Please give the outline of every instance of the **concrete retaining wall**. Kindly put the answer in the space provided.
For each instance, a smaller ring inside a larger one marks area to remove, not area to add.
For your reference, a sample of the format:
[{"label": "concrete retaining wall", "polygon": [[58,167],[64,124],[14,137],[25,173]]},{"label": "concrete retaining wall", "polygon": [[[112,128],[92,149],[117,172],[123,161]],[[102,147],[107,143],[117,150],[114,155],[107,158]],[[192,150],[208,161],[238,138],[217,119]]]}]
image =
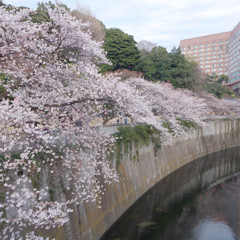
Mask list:
[{"label": "concrete retaining wall", "polygon": [[[196,159],[211,153],[240,145],[240,120],[232,119],[234,120],[216,120],[209,123],[210,124],[202,129],[194,129],[189,132],[178,137],[174,141],[171,145],[163,145],[156,153],[154,150],[154,144],[151,143],[147,146],[139,146],[135,149],[133,146],[132,155],[138,151],[138,156],[137,160],[129,160],[129,153],[125,155],[118,168],[120,176],[120,182],[105,186],[106,192],[102,199],[101,208],[99,208],[92,203],[87,203],[75,208],[75,213],[71,215],[71,222],[67,226],[57,230],[53,235],[56,239],[66,239],[65,236],[72,236],[71,239],[92,240],[99,239],[123,213],[147,191],[159,181],[172,172],[184,165]],[[75,234],[66,234],[70,231]]]}]

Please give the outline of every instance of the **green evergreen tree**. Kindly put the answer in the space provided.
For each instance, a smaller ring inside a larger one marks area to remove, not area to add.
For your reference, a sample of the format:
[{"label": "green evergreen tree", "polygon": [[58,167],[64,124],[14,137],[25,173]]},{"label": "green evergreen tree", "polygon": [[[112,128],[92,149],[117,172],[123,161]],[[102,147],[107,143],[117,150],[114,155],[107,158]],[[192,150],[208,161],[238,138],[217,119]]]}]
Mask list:
[{"label": "green evergreen tree", "polygon": [[169,55],[166,49],[166,48],[161,47],[157,47],[152,49],[152,51],[148,53],[144,52],[144,54],[140,59],[139,64],[137,69],[143,72],[145,77],[149,80],[152,81],[162,81],[167,82],[170,78],[170,60]]},{"label": "green evergreen tree", "polygon": [[125,33],[119,29],[115,28],[111,28],[106,30],[105,43],[104,41],[103,48],[107,54],[107,58],[111,61],[112,65],[103,64],[101,67],[101,71],[104,72],[111,70],[123,69],[127,69],[132,70],[136,67],[139,61],[140,55],[140,54],[136,46],[136,43],[133,37],[134,36],[129,35]]},{"label": "green evergreen tree", "polygon": [[181,52],[179,48],[173,48],[169,54],[166,49],[160,46],[153,48],[150,53],[143,52],[139,61],[138,70],[142,71],[147,79],[151,81],[158,81],[169,82],[176,88],[181,88],[194,89],[200,85],[200,75],[198,74],[197,63],[190,61],[189,62]]},{"label": "green evergreen tree", "polygon": [[215,82],[209,82],[203,85],[203,89],[207,92],[214,95],[214,96],[218,98],[222,98],[227,97],[234,98],[236,97],[233,91],[229,88],[220,84],[221,83]]},{"label": "green evergreen tree", "polygon": [[170,53],[169,52],[169,56],[171,61],[170,71],[171,69],[171,79],[169,80],[173,85],[174,87],[179,88],[183,88],[194,89],[195,86],[198,85],[198,80],[195,76],[195,72],[197,65],[196,63],[192,61],[188,61],[185,57],[181,52],[180,48],[176,48],[174,47]]}]

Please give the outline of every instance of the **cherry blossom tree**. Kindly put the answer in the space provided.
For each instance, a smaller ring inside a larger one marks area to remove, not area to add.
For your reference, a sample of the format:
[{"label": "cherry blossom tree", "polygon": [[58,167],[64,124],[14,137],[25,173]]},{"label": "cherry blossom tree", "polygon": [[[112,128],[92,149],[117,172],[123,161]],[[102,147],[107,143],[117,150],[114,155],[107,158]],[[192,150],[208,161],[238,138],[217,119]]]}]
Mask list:
[{"label": "cherry blossom tree", "polygon": [[[104,148],[108,138],[89,127],[89,122],[99,111],[99,103],[108,101],[112,95],[111,89],[118,81],[112,82],[111,86],[107,87],[107,79],[102,78],[97,72],[96,65],[106,60],[99,43],[92,41],[90,35],[84,31],[88,25],[81,22],[72,17],[63,9],[56,5],[54,9],[47,7],[51,22],[38,24],[32,22],[29,14],[30,10],[8,11],[1,6],[0,28],[1,42],[1,71],[13,78],[6,86],[10,98],[2,99],[0,107],[1,155],[1,170],[0,175],[2,200],[1,205],[1,224],[5,226],[2,234],[2,239],[12,238],[19,239],[22,235],[22,229],[29,226],[50,228],[64,224],[68,219],[69,205],[79,199],[82,201],[90,199],[94,201],[101,187],[97,176],[101,174],[108,181],[116,177],[111,169],[102,159],[100,148]],[[54,186],[56,179],[60,179],[64,172],[65,177],[63,185],[68,190],[77,193],[69,200],[64,196],[54,201]],[[46,183],[40,183],[44,173],[44,169],[47,169]],[[81,127],[75,123],[81,121]]]},{"label": "cherry blossom tree", "polygon": [[[144,102],[148,104],[154,114],[160,117],[160,119],[156,117],[157,121],[156,128],[164,132],[163,123],[167,122],[174,131],[176,137],[176,134],[181,132],[182,130],[181,120],[185,120],[189,121],[194,122],[200,126],[204,126],[204,121],[203,121],[206,116],[206,108],[207,106],[204,99],[193,95],[189,90],[185,89],[174,89],[170,83],[154,83],[146,81],[140,78],[132,78],[127,80],[127,84],[137,89],[138,93],[144,97]],[[169,134],[167,137],[170,138]]]},{"label": "cherry blossom tree", "polygon": [[98,71],[99,64],[108,62],[102,49],[101,44],[91,39],[91,34],[88,30],[88,24],[84,23],[70,15],[65,9],[56,4],[54,9],[46,5],[50,21],[36,24],[31,21],[32,12],[28,9],[14,10],[5,10],[4,6],[0,7],[0,72],[11,76],[4,86],[7,90],[7,95],[0,102],[0,225],[3,230],[0,234],[1,239],[33,239],[35,233],[31,231],[27,232],[23,230],[42,227],[46,229],[63,225],[68,221],[68,213],[72,211],[71,205],[89,201],[98,202],[105,183],[119,180],[117,174],[106,159],[115,140],[110,136],[90,126],[90,121],[104,113],[104,106],[114,105],[114,110],[117,116],[131,116],[133,123],[146,123],[152,125],[161,131],[166,140],[169,136],[167,129],[163,127],[163,122],[168,121],[178,134],[182,128],[177,119],[186,119],[202,125],[203,115],[206,107],[204,100],[192,95],[189,91],[173,89],[171,85],[167,84],[150,83],[140,78],[132,78],[122,82],[112,74],[102,76]]},{"label": "cherry blossom tree", "polygon": [[138,42],[137,45],[138,50],[142,51],[151,52],[154,47],[157,47],[157,44],[151,42],[146,40],[142,40]]},{"label": "cherry blossom tree", "polygon": [[198,97],[203,98],[206,104],[206,112],[209,114],[216,114],[225,115],[223,114],[239,116],[240,112],[240,104],[239,99],[221,99],[214,97],[214,95],[206,93],[207,92],[199,92],[198,95]]}]

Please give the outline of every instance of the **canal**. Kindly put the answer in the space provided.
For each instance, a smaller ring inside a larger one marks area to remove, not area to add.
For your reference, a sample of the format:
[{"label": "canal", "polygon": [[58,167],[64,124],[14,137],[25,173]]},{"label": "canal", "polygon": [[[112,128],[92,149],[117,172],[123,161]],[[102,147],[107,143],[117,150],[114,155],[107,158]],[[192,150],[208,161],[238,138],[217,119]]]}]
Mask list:
[{"label": "canal", "polygon": [[176,240],[237,240],[240,235],[240,148],[233,148],[227,150],[218,152],[196,160],[184,166],[168,176],[158,183],[138,200],[104,235],[101,240]]}]

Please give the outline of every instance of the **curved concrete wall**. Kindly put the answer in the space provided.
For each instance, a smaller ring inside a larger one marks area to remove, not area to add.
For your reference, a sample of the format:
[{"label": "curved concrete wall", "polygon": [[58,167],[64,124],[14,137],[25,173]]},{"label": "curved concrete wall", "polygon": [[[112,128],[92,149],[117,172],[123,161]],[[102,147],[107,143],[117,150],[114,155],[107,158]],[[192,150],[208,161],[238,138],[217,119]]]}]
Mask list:
[{"label": "curved concrete wall", "polygon": [[[211,196],[215,194],[215,190],[224,191],[226,185],[233,179],[237,181],[233,176],[239,176],[240,166],[240,147],[235,147],[212,153],[189,163],[183,166],[167,176],[156,184],[124,213],[113,225],[100,240],[120,239],[131,240],[152,239],[146,237],[146,232],[151,231],[152,227],[161,231],[168,229],[164,235],[166,240],[172,240],[175,232],[177,239],[185,239],[195,227],[196,222],[190,220],[191,216],[186,217],[186,208],[192,206],[191,210],[187,209],[193,214],[196,213],[195,219],[201,219],[205,211],[205,216],[209,215],[202,200],[202,195],[206,190]],[[237,235],[239,224],[237,218],[237,214],[227,214],[226,222],[230,223]],[[218,216],[223,216],[226,212],[226,207],[219,208],[219,204],[221,205],[222,201],[216,204],[218,211]],[[228,204],[227,210],[229,205],[236,206],[238,203],[238,197],[234,200],[234,194],[232,191],[232,202]],[[140,225],[152,222],[157,223],[154,226],[145,228]],[[179,217],[178,224],[171,228],[174,219]],[[198,215],[194,210],[197,204],[199,201],[198,210]],[[182,222],[186,220],[188,225],[184,228]],[[163,236],[160,232],[159,237]],[[167,222],[170,226],[169,230]]]},{"label": "curved concrete wall", "polygon": [[120,176],[120,181],[106,186],[106,193],[102,198],[101,209],[92,203],[86,203],[78,207],[75,205],[75,212],[70,217],[70,223],[57,231],[52,235],[57,239],[70,239],[93,240],[99,239],[123,213],[147,191],[167,175],[184,165],[192,161],[208,154],[216,152],[225,149],[238,146],[240,145],[240,120],[232,119],[234,120],[215,120],[211,122],[207,126],[202,129],[195,129],[174,139],[173,145],[163,145],[155,155],[154,146],[151,142],[148,146],[139,146],[136,148],[133,147],[133,154],[138,150],[138,160],[130,160],[130,154],[125,154],[123,159],[120,163],[118,169]]}]

